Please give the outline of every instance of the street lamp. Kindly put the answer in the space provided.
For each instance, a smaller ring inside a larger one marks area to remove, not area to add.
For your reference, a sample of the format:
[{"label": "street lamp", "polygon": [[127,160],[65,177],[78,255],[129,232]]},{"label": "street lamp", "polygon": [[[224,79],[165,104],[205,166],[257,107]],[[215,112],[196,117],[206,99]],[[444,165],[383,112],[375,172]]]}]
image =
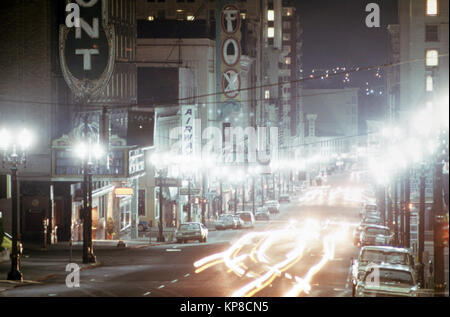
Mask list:
[{"label": "street lamp", "polygon": [[20,270],[20,260],[21,250],[19,250],[20,240],[20,233],[18,229],[19,216],[18,213],[18,185],[17,181],[18,167],[22,165],[25,169],[27,160],[26,153],[32,142],[32,135],[28,130],[24,129],[17,134],[16,135],[5,129],[0,130],[0,148],[3,152],[2,167],[9,166],[11,170],[12,192],[12,243],[11,266],[11,270],[8,274],[7,279],[17,281],[23,281],[23,275]]},{"label": "street lamp", "polygon": [[83,217],[82,215],[83,223],[83,263],[96,263],[96,257],[93,250],[92,233],[92,176],[94,171],[98,165],[100,160],[104,155],[104,150],[100,143],[94,142],[90,139],[87,141],[80,141],[75,147],[76,154],[82,162],[83,184]]}]

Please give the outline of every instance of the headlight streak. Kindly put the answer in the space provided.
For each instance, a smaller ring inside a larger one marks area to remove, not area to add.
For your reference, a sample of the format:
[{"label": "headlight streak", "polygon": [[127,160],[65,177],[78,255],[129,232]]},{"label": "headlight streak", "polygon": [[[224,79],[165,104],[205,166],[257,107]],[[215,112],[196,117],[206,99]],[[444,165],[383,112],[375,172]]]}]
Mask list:
[{"label": "headlight streak", "polygon": [[311,289],[310,283],[314,275],[321,270],[326,263],[330,260],[334,258],[335,242],[335,235],[328,235],[323,238],[324,254],[320,262],[310,268],[306,275],[303,279],[296,276],[295,279],[297,283],[291,290],[285,293],[284,297],[294,297],[298,296],[302,291],[308,294]]},{"label": "headlight streak", "polygon": [[[321,270],[326,263],[334,257],[334,253],[335,243],[344,239],[348,233],[348,228],[357,225],[350,223],[329,221],[328,224],[340,226],[340,230],[336,231],[332,234],[325,236],[322,240],[324,255],[319,263],[310,268],[305,278],[294,277],[290,274],[285,272],[299,261],[302,257],[310,240],[317,240],[320,236],[320,232],[325,228],[315,219],[306,219],[300,228],[294,228],[295,222],[290,221],[285,228],[278,230],[262,232],[252,232],[245,235],[240,238],[228,249],[223,252],[217,253],[198,260],[193,264],[196,269],[195,273],[199,273],[217,264],[224,263],[228,269],[226,273],[233,273],[239,277],[246,277],[254,280],[248,283],[231,294],[232,297],[249,297],[254,295],[271,284],[278,277],[282,277],[284,272],[284,277],[297,282],[293,288],[283,296],[297,296],[302,292],[306,293],[310,291],[311,287],[310,283],[314,275]],[[277,244],[287,247],[284,241],[288,241],[296,246],[287,252],[284,259],[275,264],[270,264],[276,260],[267,256],[267,251],[274,250],[273,246]],[[260,264],[264,266],[263,273],[258,274],[252,271],[243,263],[247,260],[251,260],[255,264]],[[244,250],[249,253],[240,254]],[[294,236],[297,240],[292,243]],[[250,245],[251,248],[243,248]]]}]

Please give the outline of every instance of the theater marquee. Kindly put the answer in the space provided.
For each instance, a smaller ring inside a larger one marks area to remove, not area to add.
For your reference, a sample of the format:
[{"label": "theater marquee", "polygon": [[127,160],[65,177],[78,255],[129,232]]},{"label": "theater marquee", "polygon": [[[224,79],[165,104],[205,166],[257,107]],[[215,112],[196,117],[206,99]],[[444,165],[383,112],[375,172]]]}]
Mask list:
[{"label": "theater marquee", "polygon": [[68,27],[65,25],[60,25],[60,36],[59,40],[60,62],[64,78],[70,88],[77,98],[81,99],[90,98],[102,92],[105,87],[111,78],[114,66],[115,46],[115,35],[114,26],[107,23],[107,0],[76,0],[74,3],[78,5],[80,10],[80,27]]}]

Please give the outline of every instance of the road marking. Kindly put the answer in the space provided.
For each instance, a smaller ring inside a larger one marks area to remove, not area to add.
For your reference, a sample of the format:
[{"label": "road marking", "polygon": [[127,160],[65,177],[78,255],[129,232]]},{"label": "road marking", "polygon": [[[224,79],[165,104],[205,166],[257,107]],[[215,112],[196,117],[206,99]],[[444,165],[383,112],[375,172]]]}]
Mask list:
[{"label": "road marking", "polygon": [[165,286],[166,285],[162,285],[157,288],[161,289],[165,287]]},{"label": "road marking", "polygon": [[48,296],[53,297],[53,296],[57,296],[57,294],[48,294]]},{"label": "road marking", "polygon": [[189,272],[188,274],[185,274],[184,277],[189,277],[190,276]]},{"label": "road marking", "polygon": [[151,292],[147,292],[143,295],[146,296],[147,296],[151,294]]},{"label": "road marking", "polygon": [[177,279],[176,279],[171,282],[171,283],[175,283],[179,280]]},{"label": "road marking", "polygon": [[179,252],[182,250],[180,249],[166,249],[167,252]]}]

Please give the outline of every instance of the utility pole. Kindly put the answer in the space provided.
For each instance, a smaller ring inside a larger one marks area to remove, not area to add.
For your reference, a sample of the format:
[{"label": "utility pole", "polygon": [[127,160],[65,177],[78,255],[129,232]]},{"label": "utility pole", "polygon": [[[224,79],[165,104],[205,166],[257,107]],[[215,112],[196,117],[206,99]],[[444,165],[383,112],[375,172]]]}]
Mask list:
[{"label": "utility pole", "polygon": [[404,221],[405,225],[405,240],[404,242],[405,248],[410,248],[410,173],[408,168],[405,174],[405,211],[404,215],[405,217]]},{"label": "utility pole", "polygon": [[422,286],[424,286],[424,264],[423,257],[425,242],[425,187],[426,183],[425,170],[425,166],[423,163],[421,167],[420,184],[419,212],[418,235],[418,257],[420,266],[419,279]]},{"label": "utility pole", "polygon": [[158,237],[157,242],[164,242],[165,240],[163,233],[163,220],[164,216],[163,207],[163,178],[161,175],[159,178],[160,185],[159,188],[159,207],[160,211],[159,220],[159,233]]},{"label": "utility pole", "polygon": [[394,185],[393,183],[394,191],[394,233],[395,245],[398,246],[400,245],[399,232],[399,215],[398,196],[398,192],[397,179],[395,175],[394,180]]},{"label": "utility pole", "polygon": [[[96,258],[93,251],[92,234],[92,176],[89,170],[89,159],[87,154],[83,161],[83,192],[84,196],[83,213],[83,263],[96,263]],[[84,138],[88,140],[88,113],[84,117]]]},{"label": "utility pole", "polygon": [[405,188],[404,177],[404,173],[402,173],[400,179],[400,244],[403,248],[405,245],[405,225],[404,221],[405,205]]},{"label": "utility pole", "polygon": [[433,204],[434,226],[433,225],[434,233],[434,274],[435,296],[444,296],[445,284],[444,257],[444,247],[442,243],[443,210],[443,178],[442,171],[443,167],[442,162],[435,162],[434,167],[434,177]]}]

